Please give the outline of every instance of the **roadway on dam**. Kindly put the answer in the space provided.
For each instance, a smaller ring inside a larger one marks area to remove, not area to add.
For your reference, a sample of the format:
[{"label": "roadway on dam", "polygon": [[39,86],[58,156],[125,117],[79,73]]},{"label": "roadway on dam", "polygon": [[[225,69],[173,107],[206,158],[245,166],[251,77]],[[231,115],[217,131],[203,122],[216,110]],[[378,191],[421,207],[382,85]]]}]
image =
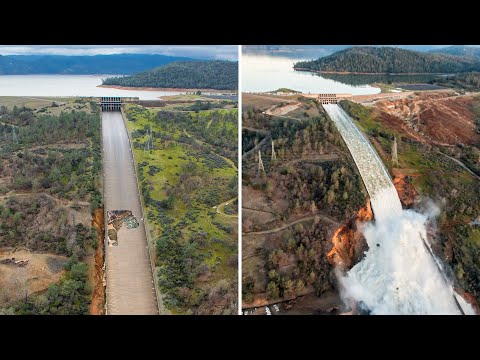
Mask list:
[{"label": "roadway on dam", "polygon": [[111,315],[116,314],[158,314],[158,310],[146,235],[142,217],[141,205],[138,191],[133,159],[126,128],[120,112],[102,112],[103,163],[104,179],[104,204],[106,211],[117,210],[131,210],[133,214],[138,220],[140,224],[137,228],[128,229],[124,223],[118,232],[118,246],[112,246],[106,245],[106,276],[107,284],[106,288],[107,314]]}]

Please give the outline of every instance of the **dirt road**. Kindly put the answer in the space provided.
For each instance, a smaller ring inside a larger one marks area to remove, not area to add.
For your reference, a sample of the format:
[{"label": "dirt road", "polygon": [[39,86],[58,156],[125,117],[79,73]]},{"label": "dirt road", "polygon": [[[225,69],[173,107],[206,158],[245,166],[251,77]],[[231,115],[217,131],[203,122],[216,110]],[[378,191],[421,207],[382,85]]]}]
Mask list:
[{"label": "dirt road", "polygon": [[67,257],[46,253],[36,253],[23,249],[16,250],[0,250],[0,260],[10,259],[13,257],[17,260],[28,260],[28,264],[24,267],[18,267],[14,265],[6,264],[0,264],[0,306],[6,303],[22,299],[26,294],[30,295],[47,289],[51,285],[57,283],[65,272],[63,266],[68,259]]},{"label": "dirt road", "polygon": [[392,92],[367,95],[355,95],[350,98],[351,101],[364,104],[365,105],[369,104],[373,104],[379,100],[383,100],[387,99],[388,100],[403,99],[408,97],[414,95],[414,91],[406,91],[402,92],[398,92],[392,93]]},{"label": "dirt road", "polygon": [[270,234],[284,230],[292,226],[302,222],[313,220],[317,217],[323,221],[327,222],[336,226],[339,227],[340,225],[338,222],[325,215],[319,214],[314,214],[316,215],[312,215],[298,219],[289,223],[282,225],[273,229],[266,230],[254,232],[243,232],[243,236],[260,235]]},{"label": "dirt road", "polygon": [[267,135],[253,148],[246,152],[242,155],[242,160],[246,160],[247,156],[249,156],[249,154],[253,153],[262,147],[267,141],[271,140],[271,136],[269,135]]},{"label": "dirt road", "polygon": [[446,154],[442,152],[440,152],[438,153],[446,157],[456,163],[464,169],[470,174],[474,177],[480,180],[480,176],[476,174],[462,162],[459,160]]},{"label": "dirt road", "polygon": [[224,207],[229,204],[236,200],[239,197],[235,197],[231,199],[222,203],[217,206],[213,207],[216,209],[216,212],[227,217],[237,218],[238,216],[238,214],[226,214],[224,211]]},{"label": "dirt road", "polygon": [[26,196],[24,197],[33,196],[45,196],[49,198],[54,200],[58,205],[65,206],[90,206],[90,202],[83,201],[69,200],[58,198],[48,193],[44,192],[27,192],[19,193],[12,190],[13,191],[11,191],[4,195],[0,196],[0,200],[3,200],[10,197],[19,197]]},{"label": "dirt road", "polygon": [[299,102],[295,103],[290,103],[284,106],[280,107],[276,105],[271,107],[265,111],[266,114],[276,116],[282,116],[287,114],[297,109],[302,104]]},{"label": "dirt road", "polygon": [[[237,167],[233,161],[217,153],[216,153],[212,150],[211,152],[220,157],[224,160],[236,171],[238,170]],[[184,129],[184,132],[187,137],[191,138],[198,144],[203,146],[205,143],[193,137]]]},{"label": "dirt road", "polygon": [[145,232],[143,224],[141,208],[134,169],[132,154],[129,147],[127,132],[120,112],[103,112],[102,117],[102,122],[105,204],[106,210],[131,210],[133,214],[140,222],[140,226],[133,229],[128,229],[123,225],[118,232],[118,246],[107,246],[106,253],[107,288],[107,314],[158,314],[157,304]]}]

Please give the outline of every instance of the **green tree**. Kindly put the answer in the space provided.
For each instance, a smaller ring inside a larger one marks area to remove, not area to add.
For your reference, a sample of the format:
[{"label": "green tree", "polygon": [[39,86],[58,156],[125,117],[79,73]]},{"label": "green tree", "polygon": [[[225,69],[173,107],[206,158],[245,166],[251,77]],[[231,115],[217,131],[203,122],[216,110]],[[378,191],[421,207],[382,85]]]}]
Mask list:
[{"label": "green tree", "polygon": [[297,246],[297,244],[295,240],[296,239],[290,238],[288,241],[287,247],[289,251],[291,251],[295,249]]},{"label": "green tree", "polygon": [[69,273],[68,278],[73,280],[80,281],[85,280],[87,273],[87,264],[83,263],[84,262],[80,262],[73,265],[72,266]]},{"label": "green tree", "polygon": [[303,280],[299,279],[296,283],[295,287],[295,291],[297,295],[302,293],[303,292],[305,288],[305,284],[304,284]]},{"label": "green tree", "polygon": [[284,294],[289,297],[294,296],[295,296],[295,284],[293,280],[289,279],[285,281],[283,285]]},{"label": "green tree", "polygon": [[329,189],[331,190],[328,190],[326,198],[327,204],[331,205],[335,201],[336,195],[334,190],[333,189]]},{"label": "green tree", "polygon": [[270,299],[278,299],[280,296],[279,288],[277,284],[274,282],[272,281],[268,283],[267,290],[267,294]]}]

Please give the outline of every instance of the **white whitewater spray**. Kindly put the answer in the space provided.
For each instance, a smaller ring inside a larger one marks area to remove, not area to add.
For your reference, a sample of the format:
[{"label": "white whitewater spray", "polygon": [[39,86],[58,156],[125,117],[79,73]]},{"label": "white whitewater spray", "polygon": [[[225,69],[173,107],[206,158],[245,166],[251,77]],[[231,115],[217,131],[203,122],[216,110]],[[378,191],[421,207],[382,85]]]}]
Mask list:
[{"label": "white whitewater spray", "polygon": [[[371,199],[372,208],[375,216],[375,221],[366,224],[362,230],[369,247],[363,260],[353,267],[341,280],[346,296],[357,301],[363,301],[373,314],[461,314],[455,299],[453,288],[446,281],[422,239],[427,239],[426,223],[430,215],[423,215],[411,210],[403,210],[397,192],[381,160],[372,146],[346,113],[338,105],[330,104],[323,106],[343,137],[361,175]],[[466,313],[474,310],[469,307]]]}]

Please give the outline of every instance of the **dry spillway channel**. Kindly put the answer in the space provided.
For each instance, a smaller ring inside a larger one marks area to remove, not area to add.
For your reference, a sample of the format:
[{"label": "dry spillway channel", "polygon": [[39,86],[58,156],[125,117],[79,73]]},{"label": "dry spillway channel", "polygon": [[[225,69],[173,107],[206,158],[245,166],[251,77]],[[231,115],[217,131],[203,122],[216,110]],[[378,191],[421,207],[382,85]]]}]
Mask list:
[{"label": "dry spillway channel", "polygon": [[138,191],[132,154],[125,125],[120,112],[102,112],[102,121],[104,190],[104,198],[106,213],[107,244],[106,249],[106,286],[107,314],[158,314],[158,310],[147,240],[143,223],[141,205]]}]

